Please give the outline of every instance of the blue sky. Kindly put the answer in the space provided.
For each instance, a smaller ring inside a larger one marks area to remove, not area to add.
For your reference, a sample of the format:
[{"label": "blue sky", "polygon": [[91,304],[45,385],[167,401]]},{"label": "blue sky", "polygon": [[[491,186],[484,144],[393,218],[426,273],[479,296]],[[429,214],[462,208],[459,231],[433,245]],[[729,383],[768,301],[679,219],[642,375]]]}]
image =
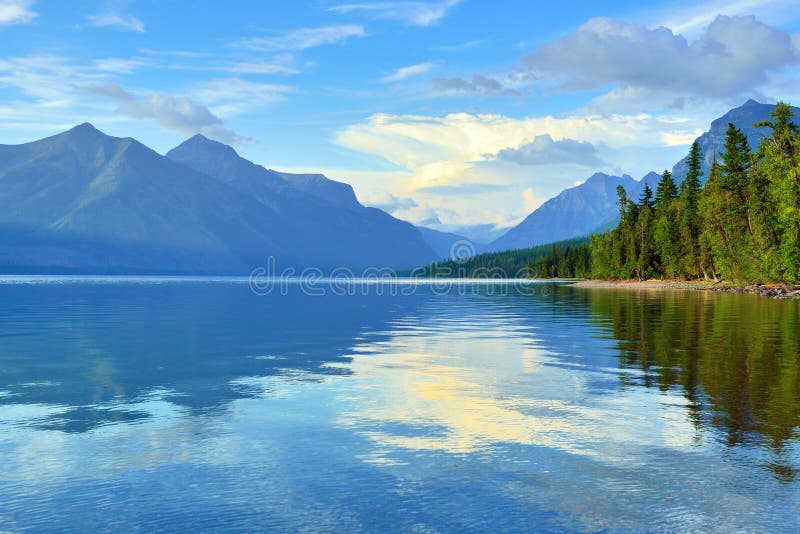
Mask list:
[{"label": "blue sky", "polygon": [[515,223],[546,199],[600,171],[641,175],[671,166],[712,119],[747,99],[799,101],[798,68],[800,53],[800,1],[746,0],[698,2],[559,2],[452,0],[411,1],[321,0],[306,2],[237,1],[233,2],[0,0],[0,143],[20,143],[55,133],[87,120],[111,135],[134,137],[163,153],[197,131],[235,146],[241,154],[267,167],[289,171],[318,171],[354,185],[361,200],[413,221],[444,228],[485,222],[505,226]]}]

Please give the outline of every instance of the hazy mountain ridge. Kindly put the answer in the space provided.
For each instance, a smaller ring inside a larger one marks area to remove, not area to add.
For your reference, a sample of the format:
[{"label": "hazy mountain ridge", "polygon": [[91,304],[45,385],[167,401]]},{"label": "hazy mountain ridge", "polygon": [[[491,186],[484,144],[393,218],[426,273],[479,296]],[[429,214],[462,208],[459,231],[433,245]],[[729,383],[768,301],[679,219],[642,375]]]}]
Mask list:
[{"label": "hazy mountain ridge", "polygon": [[519,224],[487,247],[487,251],[498,251],[524,248],[590,234],[606,221],[611,220],[616,209],[616,187],[621,185],[630,191],[637,187],[638,182],[628,175],[614,176],[596,172],[582,184],[565,190],[555,197],[547,201]]},{"label": "hazy mountain ridge", "polygon": [[[555,197],[547,201],[525,218],[522,222],[488,245],[487,250],[494,251],[525,248],[600,232],[617,224],[618,216],[616,185],[623,185],[631,199],[638,200],[646,183],[654,192],[661,177],[661,172],[650,172],[637,182],[626,175],[620,177],[597,173],[580,185],[563,191]],[[697,138],[703,159],[704,182],[714,156],[724,152],[725,133],[730,121],[747,135],[752,150],[756,149],[759,141],[768,132],[768,128],[755,128],[755,123],[769,119],[775,105],[759,103],[751,99],[712,122],[708,131]],[[676,183],[680,184],[686,176],[687,156],[673,166],[672,172]],[[800,117],[800,109],[793,108],[796,117]],[[601,180],[604,186],[597,187]]]},{"label": "hazy mountain ridge", "polygon": [[[770,130],[766,127],[754,127],[756,123],[770,119],[770,115],[775,106],[771,104],[763,104],[751,99],[741,106],[731,110],[721,117],[712,122],[708,131],[703,133],[697,140],[701,152],[703,164],[703,175],[700,181],[705,182],[712,162],[715,156],[719,158],[720,154],[724,152],[725,135],[729,123],[732,123],[747,136],[751,150],[756,150],[761,139],[768,135]],[[687,147],[687,155],[672,168],[673,177],[678,184],[683,181],[687,173],[688,151]],[[792,107],[795,117],[800,117],[800,108]]]},{"label": "hazy mountain ridge", "polygon": [[351,186],[313,174],[300,175],[276,172],[255,164],[239,156],[230,146],[197,135],[167,153],[167,158],[212,176],[275,210],[286,222],[291,230],[285,237],[295,248],[294,253],[299,257],[308,257],[308,263],[324,266],[353,266],[362,268],[372,266],[406,266],[414,264],[416,259],[436,257],[417,228],[376,208],[365,207],[358,202]]},{"label": "hazy mountain ridge", "polygon": [[[408,266],[436,259],[416,228],[376,209],[362,207],[353,196],[351,209],[336,207],[344,198],[341,193],[331,202],[302,190],[322,181],[316,177],[294,188],[291,176],[267,170],[238,157],[233,149],[216,142],[213,154],[195,150],[198,161],[192,167],[158,154],[133,139],[109,137],[86,123],[63,133],[23,145],[0,145],[0,269],[25,270],[115,272],[247,273],[274,255],[282,265],[331,267]],[[23,248],[16,236],[29,235]],[[341,191],[344,184],[329,187]]]}]

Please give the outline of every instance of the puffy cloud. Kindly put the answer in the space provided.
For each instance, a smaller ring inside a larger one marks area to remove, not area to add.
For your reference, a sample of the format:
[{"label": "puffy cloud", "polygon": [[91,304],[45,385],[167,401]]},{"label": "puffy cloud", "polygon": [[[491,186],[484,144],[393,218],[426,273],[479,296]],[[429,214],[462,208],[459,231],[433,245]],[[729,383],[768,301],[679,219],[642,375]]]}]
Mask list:
[{"label": "puffy cloud", "polygon": [[497,79],[475,73],[470,80],[456,77],[434,79],[432,83],[435,90],[447,93],[453,93],[476,94],[488,96],[520,96],[521,94],[518,90],[507,86]]},{"label": "puffy cloud", "polygon": [[329,8],[330,12],[345,13],[364,13],[377,19],[397,20],[412,26],[429,26],[438,22],[453,8],[459,4],[462,0],[445,0],[436,2],[408,1],[389,1],[365,3],[353,3],[340,5]]},{"label": "puffy cloud", "polygon": [[33,20],[38,14],[30,8],[34,2],[31,0],[0,0],[0,26],[5,25],[27,23]]},{"label": "puffy cloud", "polygon": [[151,92],[140,99],[116,83],[88,85],[85,89],[97,95],[105,97],[115,101],[118,105],[118,113],[137,119],[152,119],[165,128],[189,135],[199,133],[226,143],[234,143],[244,140],[241,136],[223,126],[222,120],[211,112],[207,107],[186,97],[176,97],[160,92]]},{"label": "puffy cloud", "polygon": [[380,192],[380,193],[364,198],[364,204],[378,208],[391,213],[401,210],[405,210],[418,207],[418,203],[413,199],[409,197],[398,197],[388,192]]},{"label": "puffy cloud", "polygon": [[300,51],[319,46],[339,43],[353,37],[364,37],[366,33],[361,25],[335,25],[315,28],[303,28],[291,31],[282,35],[263,37],[242,38],[234,43],[238,47],[259,51],[273,52],[280,51]]},{"label": "puffy cloud", "polygon": [[532,212],[539,208],[545,201],[545,199],[538,197],[532,188],[526,188],[523,192],[524,208],[526,212]]},{"label": "puffy cloud", "polygon": [[[456,113],[442,116],[376,114],[363,122],[354,124],[338,132],[335,140],[342,146],[386,159],[400,170],[384,181],[384,186],[398,195],[413,196],[420,205],[434,209],[446,224],[466,224],[494,221],[503,226],[531,212],[528,207],[559,192],[590,172],[576,169],[574,156],[566,163],[565,152],[571,156],[579,154],[586,165],[593,154],[591,149],[602,144],[604,161],[613,161],[614,165],[602,164],[593,170],[615,171],[620,167],[627,172],[642,174],[655,166],[669,166],[683,156],[687,145],[671,146],[668,135],[685,138],[709,123],[709,116],[686,118],[678,116],[576,114],[572,116],[556,117],[551,116],[514,118],[497,114]],[[518,157],[539,158],[539,166],[520,165],[507,159],[516,151]],[[412,220],[422,220],[418,210],[394,213]],[[525,205],[524,191],[530,187],[535,193]],[[375,188],[376,176],[367,184]],[[530,144],[542,149],[536,154]],[[572,141],[561,144],[553,139]]]},{"label": "puffy cloud", "polygon": [[409,197],[397,196],[391,193],[385,192],[381,192],[365,199],[364,204],[381,209],[400,219],[424,226],[441,224],[440,214],[429,204],[423,200],[415,200]]},{"label": "puffy cloud", "polygon": [[690,43],[683,37],[664,27],[652,29],[637,24],[620,22],[607,18],[592,18],[577,31],[542,46],[534,53],[523,58],[524,76],[535,82],[547,80],[566,90],[584,91],[601,89],[611,84],[676,94],[727,97],[743,94],[767,80],[768,75],[800,61],[790,35],[784,31],[764,24],[752,16],[718,16],[698,39]]},{"label": "puffy cloud", "polygon": [[615,147],[633,147],[662,146],[666,144],[665,132],[677,135],[696,131],[698,127],[707,124],[708,117],[691,119],[666,115],[654,116],[646,114],[605,116],[597,114],[556,117],[551,116],[514,118],[497,114],[454,113],[443,116],[403,115],[375,114],[364,122],[349,126],[338,132],[336,139],[339,144],[352,149],[380,156],[394,164],[437,179],[430,183],[420,179],[419,187],[450,184],[455,180],[461,181],[464,172],[476,163],[494,160],[495,155],[506,149],[517,149],[546,134],[559,139],[566,139]]},{"label": "puffy cloud", "polygon": [[116,27],[136,32],[145,32],[145,25],[139,18],[129,15],[124,15],[112,13],[104,13],[87,17],[87,19],[91,25],[98,27]]},{"label": "puffy cloud", "polygon": [[381,81],[387,83],[400,81],[429,72],[436,66],[432,63],[422,63],[399,68],[395,72],[382,78]]},{"label": "puffy cloud", "polygon": [[523,165],[570,164],[589,167],[598,167],[604,165],[598,156],[598,152],[595,146],[588,142],[577,141],[572,139],[565,139],[554,141],[549,134],[544,134],[535,137],[533,141],[516,148],[509,148],[501,150],[497,155],[498,159],[512,162]]},{"label": "puffy cloud", "polygon": [[696,2],[691,5],[684,5],[676,10],[672,4],[668,6],[665,13],[660,14],[658,25],[670,28],[675,32],[684,34],[701,32],[719,15],[742,15],[757,13],[766,21],[777,24],[797,20],[797,0],[709,0],[704,2]]}]

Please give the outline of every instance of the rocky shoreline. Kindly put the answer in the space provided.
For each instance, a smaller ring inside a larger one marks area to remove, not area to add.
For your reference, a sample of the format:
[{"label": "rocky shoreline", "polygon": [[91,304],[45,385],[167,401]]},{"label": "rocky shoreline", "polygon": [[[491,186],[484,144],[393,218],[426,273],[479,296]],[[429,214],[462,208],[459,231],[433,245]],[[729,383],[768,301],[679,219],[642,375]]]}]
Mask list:
[{"label": "rocky shoreline", "polygon": [[759,285],[737,286],[725,286],[710,287],[710,289],[715,291],[745,293],[757,294],[763,297],[782,299],[796,299],[800,300],[800,286],[785,286]]},{"label": "rocky shoreline", "polygon": [[755,294],[763,297],[779,299],[795,299],[800,300],[800,286],[770,285],[755,284],[742,286],[733,285],[723,282],[717,283],[702,281],[684,281],[650,280],[643,281],[635,280],[582,280],[571,285],[576,287],[594,289],[622,289],[645,290],[699,290]]}]

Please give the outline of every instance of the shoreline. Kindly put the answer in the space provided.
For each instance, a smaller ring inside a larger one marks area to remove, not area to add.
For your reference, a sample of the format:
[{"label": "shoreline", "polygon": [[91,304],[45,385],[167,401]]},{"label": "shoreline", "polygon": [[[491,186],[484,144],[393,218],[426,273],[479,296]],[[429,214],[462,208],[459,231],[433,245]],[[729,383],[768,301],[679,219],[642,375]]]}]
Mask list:
[{"label": "shoreline", "polygon": [[581,280],[569,285],[575,287],[589,289],[618,289],[648,291],[658,290],[656,291],[670,290],[731,292],[753,294],[768,298],[800,300],[800,286],[788,286],[777,284],[773,285],[763,284],[755,284],[740,286],[734,285],[724,282],[715,282],[701,280],[693,281],[649,280],[644,281],[634,280]]}]

